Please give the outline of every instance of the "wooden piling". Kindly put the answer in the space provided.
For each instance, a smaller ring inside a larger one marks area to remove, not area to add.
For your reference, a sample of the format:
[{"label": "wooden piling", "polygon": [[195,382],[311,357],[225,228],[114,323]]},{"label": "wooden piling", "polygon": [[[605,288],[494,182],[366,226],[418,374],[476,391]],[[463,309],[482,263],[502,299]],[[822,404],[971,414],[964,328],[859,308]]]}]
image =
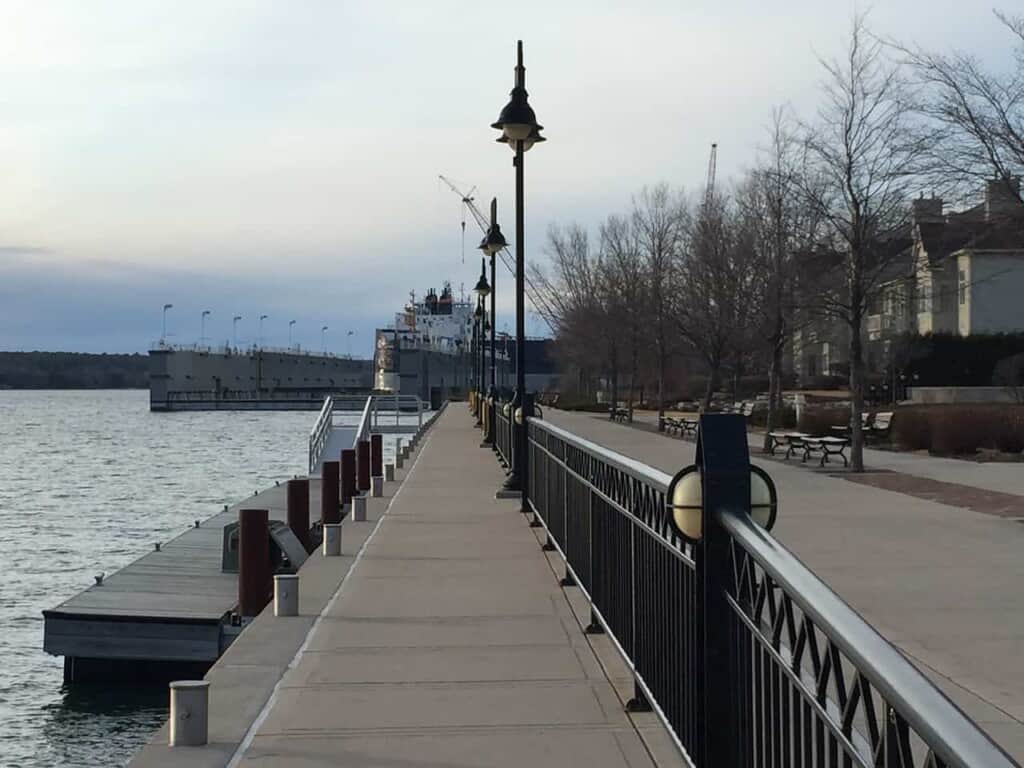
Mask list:
[{"label": "wooden piling", "polygon": [[321,481],[321,521],[323,525],[339,523],[340,519],[339,461],[325,461],[322,466]]},{"label": "wooden piling", "polygon": [[287,523],[307,552],[312,551],[312,543],[310,537],[309,500],[309,482],[307,478],[292,478],[287,485]]},{"label": "wooden piling", "polygon": [[253,617],[259,614],[270,600],[272,585],[270,568],[269,531],[269,515],[267,509],[241,509],[239,513],[239,565],[238,594],[239,612],[244,617]]}]

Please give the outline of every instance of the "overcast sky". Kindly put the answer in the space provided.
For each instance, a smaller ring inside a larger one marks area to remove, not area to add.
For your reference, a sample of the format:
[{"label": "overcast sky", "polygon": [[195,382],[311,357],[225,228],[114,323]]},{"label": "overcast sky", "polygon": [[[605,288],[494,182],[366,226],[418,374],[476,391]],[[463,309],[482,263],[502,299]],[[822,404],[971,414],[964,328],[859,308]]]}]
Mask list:
[{"label": "overcast sky", "polygon": [[[512,156],[490,129],[512,86],[516,38],[524,39],[528,91],[549,140],[527,155],[527,258],[542,261],[545,230],[551,221],[593,223],[626,205],[640,187],[663,180],[693,188],[703,185],[710,142],[719,142],[719,178],[736,174],[753,160],[773,106],[789,102],[799,114],[812,114],[821,73],[816,56],[837,54],[855,5],[838,0],[680,0],[660,2],[425,2],[106,0],[0,0],[0,349],[142,351],[160,335],[161,306],[173,302],[167,326],[176,341],[191,343],[199,336],[201,310],[211,309],[206,334],[219,341],[230,339],[233,315],[240,314],[239,341],[252,341],[262,313],[268,343],[286,343],[288,320],[296,319],[295,340],[317,348],[324,323],[331,349],[346,351],[346,330],[354,330],[353,353],[370,353],[372,328],[386,324],[413,289],[418,295],[445,279],[471,287],[479,269],[478,232],[468,224],[466,264],[462,264],[459,199],[437,180],[440,172],[477,191],[481,209],[497,194],[504,231],[512,240]],[[936,48],[959,47],[991,58],[1010,44],[983,1],[883,0],[874,4],[870,22],[876,32]],[[511,279],[501,276],[499,307],[511,305]]]}]

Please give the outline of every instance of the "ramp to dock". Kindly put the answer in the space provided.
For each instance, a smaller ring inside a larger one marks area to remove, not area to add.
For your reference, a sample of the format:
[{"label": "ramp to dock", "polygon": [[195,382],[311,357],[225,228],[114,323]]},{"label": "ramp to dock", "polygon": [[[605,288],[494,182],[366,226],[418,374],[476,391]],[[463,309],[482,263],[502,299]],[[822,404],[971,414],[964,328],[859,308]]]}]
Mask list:
[{"label": "ramp to dock", "polygon": [[[211,671],[210,745],[188,750],[166,748],[166,728],[134,761],[137,766],[212,765],[277,766],[350,765],[595,766],[682,765],[653,714],[627,715],[622,704],[632,693],[632,679],[621,662],[609,662],[607,638],[587,636],[557,576],[517,501],[493,498],[504,476],[461,406],[443,412],[415,454],[415,460],[376,527],[364,537],[366,523],[344,522],[343,558],[311,557],[299,575],[328,567],[348,571],[337,590],[307,601],[300,589],[301,615],[298,619],[276,618],[265,611]],[[245,653],[273,662],[283,673],[260,710],[250,705],[230,711],[247,684],[238,676],[248,662]],[[274,652],[291,621],[311,628],[303,642],[282,661]]]}]

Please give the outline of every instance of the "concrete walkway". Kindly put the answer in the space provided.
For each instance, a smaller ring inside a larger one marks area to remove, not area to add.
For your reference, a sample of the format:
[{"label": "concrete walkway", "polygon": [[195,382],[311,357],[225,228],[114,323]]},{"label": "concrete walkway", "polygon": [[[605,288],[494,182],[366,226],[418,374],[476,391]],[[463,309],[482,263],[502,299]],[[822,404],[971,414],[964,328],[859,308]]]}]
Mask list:
[{"label": "concrete walkway", "polygon": [[[604,638],[585,636],[571,600],[579,590],[559,588],[553,567],[516,501],[496,501],[493,494],[503,478],[491,452],[478,447],[480,438],[463,406],[450,407],[430,430],[378,526],[368,534],[343,581],[314,624],[304,601],[299,619],[275,619],[265,611],[215,667],[244,667],[234,652],[268,655],[290,622],[311,630],[261,711],[242,706],[251,728],[230,762],[239,766],[589,766],[673,766],[683,764],[654,715],[626,716],[622,699],[631,693],[630,678]],[[156,740],[137,765],[222,765],[230,755],[216,747],[167,749]],[[313,556],[321,565],[335,560]],[[230,691],[219,700],[231,703]]]},{"label": "concrete walkway", "polygon": [[[1024,523],[861,484],[794,464],[753,459],[770,473],[779,488],[780,518],[774,533],[849,603],[910,658],[1019,761],[1024,762],[1024,594]],[[606,447],[671,473],[694,462],[695,443],[616,423],[593,415],[546,409],[545,419]]]}]

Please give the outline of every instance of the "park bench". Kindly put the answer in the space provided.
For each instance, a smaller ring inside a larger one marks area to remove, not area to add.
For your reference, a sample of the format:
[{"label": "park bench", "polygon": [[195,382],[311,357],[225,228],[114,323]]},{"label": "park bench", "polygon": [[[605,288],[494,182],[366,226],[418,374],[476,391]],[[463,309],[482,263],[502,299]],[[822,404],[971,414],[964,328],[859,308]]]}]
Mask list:
[{"label": "park bench", "polygon": [[[850,424],[833,426],[829,428],[834,437],[850,438],[851,434]],[[866,411],[861,413],[861,420],[862,430],[865,434],[869,433],[872,428],[872,414]]]},{"label": "park bench", "polygon": [[627,409],[619,407],[610,407],[609,412],[610,416],[614,421],[625,422],[629,419],[629,412]]},{"label": "park bench", "polygon": [[830,462],[828,457],[837,455],[844,461],[844,467],[849,465],[845,452],[850,443],[849,438],[828,436],[826,437],[802,437],[802,445],[804,452],[802,462],[806,460],[816,453],[821,454],[820,467]]},{"label": "park bench", "polygon": [[873,422],[870,427],[866,432],[866,438],[871,441],[875,441],[888,440],[891,434],[892,424],[894,416],[894,411],[876,413]]},{"label": "park bench", "polygon": [[774,431],[769,433],[769,445],[768,454],[775,455],[776,449],[786,447],[786,452],[783,458],[787,459],[797,450],[803,450],[802,439],[811,435],[802,432],[786,431]]}]

